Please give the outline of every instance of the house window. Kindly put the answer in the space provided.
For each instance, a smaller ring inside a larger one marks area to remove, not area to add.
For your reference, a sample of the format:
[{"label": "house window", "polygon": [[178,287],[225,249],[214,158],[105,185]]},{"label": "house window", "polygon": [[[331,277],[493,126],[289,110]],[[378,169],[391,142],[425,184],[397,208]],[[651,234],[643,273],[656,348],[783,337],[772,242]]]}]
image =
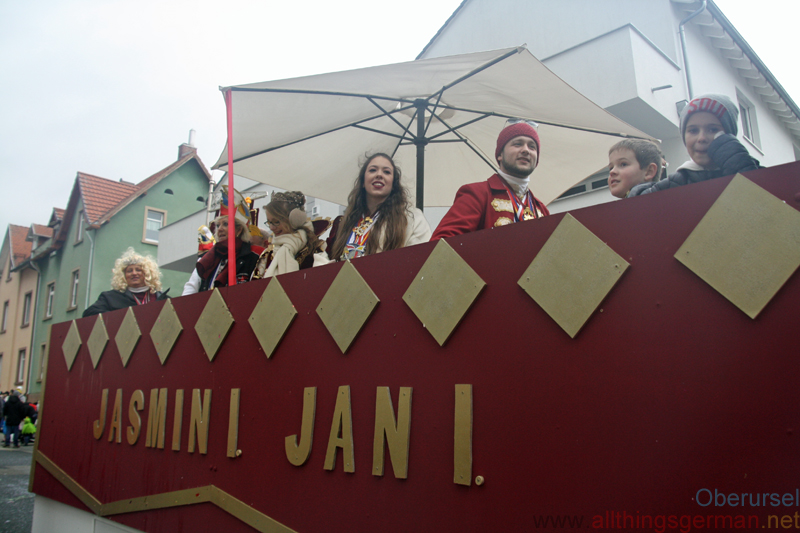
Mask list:
[{"label": "house window", "polygon": [[166,220],[166,211],[159,210],[152,208],[145,208],[145,220],[143,242],[152,243],[158,243],[159,231],[165,224]]},{"label": "house window", "polygon": [[22,320],[21,327],[25,327],[30,324],[30,320],[32,300],[32,292],[27,292],[24,297]]},{"label": "house window", "polygon": [[560,199],[578,195],[587,192],[608,187],[608,178],[596,179],[596,176],[592,176],[588,181],[585,181],[578,185],[566,191],[557,198]]},{"label": "house window", "polygon": [[39,371],[37,381],[40,382],[43,380],[43,374],[46,367],[47,349],[47,343],[42,343],[40,348]]},{"label": "house window", "polygon": [[75,239],[74,243],[76,244],[81,243],[83,239],[84,223],[84,210],[79,210],[77,216],[77,221]]},{"label": "house window", "polygon": [[45,309],[45,318],[51,318],[53,315],[53,309],[55,286],[55,282],[53,282],[47,285],[47,297]]},{"label": "house window", "polygon": [[3,305],[2,319],[2,323],[0,325],[0,333],[5,333],[7,328],[8,311],[9,307],[9,301],[5,301]]},{"label": "house window", "polygon": [[71,310],[77,307],[78,294],[79,286],[79,269],[72,272],[71,290],[70,297],[70,301],[68,309]]},{"label": "house window", "polygon": [[22,348],[19,352],[18,367],[17,378],[16,383],[21,385],[24,380],[25,369],[26,349]]},{"label": "house window", "polygon": [[756,148],[760,148],[760,137],[758,127],[755,107],[742,93],[737,90],[737,97],[742,128],[742,133],[743,137],[752,143]]}]

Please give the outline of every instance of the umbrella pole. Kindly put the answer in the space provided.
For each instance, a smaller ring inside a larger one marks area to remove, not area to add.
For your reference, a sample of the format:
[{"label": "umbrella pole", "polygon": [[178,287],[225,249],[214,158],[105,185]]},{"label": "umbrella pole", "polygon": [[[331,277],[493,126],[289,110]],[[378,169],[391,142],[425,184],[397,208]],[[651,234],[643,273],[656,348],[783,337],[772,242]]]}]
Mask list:
[{"label": "umbrella pole", "polygon": [[422,99],[417,99],[414,104],[417,110],[416,114],[417,124],[417,134],[414,140],[416,147],[417,164],[416,173],[416,207],[423,211],[424,201],[424,163],[425,145],[428,143],[424,136],[425,135],[424,112],[427,106],[427,101]]},{"label": "umbrella pole", "polygon": [[[235,237],[236,233],[235,220],[234,186],[233,163],[232,134],[232,92],[229,88],[225,93],[227,128],[228,168],[228,233],[227,245],[228,251],[228,286],[231,287],[236,284],[236,270]],[[232,234],[234,238],[230,238]]]}]

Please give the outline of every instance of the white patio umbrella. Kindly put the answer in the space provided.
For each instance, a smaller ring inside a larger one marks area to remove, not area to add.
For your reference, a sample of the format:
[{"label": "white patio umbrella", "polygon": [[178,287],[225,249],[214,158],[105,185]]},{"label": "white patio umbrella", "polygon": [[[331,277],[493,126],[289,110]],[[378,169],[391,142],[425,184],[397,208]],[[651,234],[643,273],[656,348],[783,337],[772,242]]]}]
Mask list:
[{"label": "white patio umbrella", "polygon": [[[221,88],[229,104],[232,127],[230,141],[235,174],[344,205],[365,153],[386,152],[394,157],[418,206],[450,206],[459,185],[488,178],[497,166],[494,155],[497,136],[508,117],[538,121],[541,144],[539,165],[531,177],[531,189],[545,204],[606,165],[608,148],[621,137],[651,138],[602,109],[553,74],[524,47],[508,49],[444,57],[290,79]],[[213,168],[228,170],[227,146]]]}]

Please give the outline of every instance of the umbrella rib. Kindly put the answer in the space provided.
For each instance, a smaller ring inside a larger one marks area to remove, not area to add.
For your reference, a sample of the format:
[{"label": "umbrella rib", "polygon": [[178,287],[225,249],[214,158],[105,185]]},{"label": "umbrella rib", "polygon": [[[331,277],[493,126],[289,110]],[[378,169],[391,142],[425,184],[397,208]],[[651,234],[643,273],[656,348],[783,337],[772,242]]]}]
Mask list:
[{"label": "umbrella rib", "polygon": [[[545,125],[562,128],[591,133],[596,133],[615,137],[632,138],[640,138],[624,133],[607,131],[592,128],[582,127],[565,124],[556,123],[533,118],[534,121],[541,125]],[[447,106],[447,108],[456,111],[460,111],[468,113],[485,115],[481,118],[496,117],[509,119],[512,118],[529,118],[527,117],[517,117],[510,115],[501,114],[493,112],[480,111],[471,109],[451,106]],[[641,137],[642,139],[646,139],[645,137]]]},{"label": "umbrella rib", "polygon": [[375,95],[371,94],[342,92],[336,91],[313,90],[307,89],[289,89],[267,88],[238,88],[232,87],[231,90],[238,92],[261,92],[276,93],[299,94],[338,96],[373,99],[386,100],[397,102],[409,103],[413,104],[413,101],[406,98]]},{"label": "umbrella rib", "polygon": [[[377,133],[393,136],[398,138],[401,140],[395,146],[391,154],[392,160],[396,155],[397,151],[402,144],[403,139],[407,138],[406,136],[410,134],[409,129],[413,121],[409,121],[405,126],[396,119],[392,113],[387,112],[370,97],[368,100],[381,110],[385,116],[389,118],[403,129],[402,135],[400,136],[378,131]],[[409,106],[404,108],[396,109],[394,113],[403,111],[413,106]],[[362,126],[355,126],[365,129],[370,129]]]},{"label": "umbrella rib", "polygon": [[[445,139],[441,140],[437,140],[429,141],[429,144],[456,143],[462,143],[466,142],[466,139]],[[400,145],[405,146],[411,146],[417,144],[413,141],[405,141],[400,143]]]},{"label": "umbrella rib", "polygon": [[[396,119],[391,112],[387,112],[380,106],[376,103],[372,97],[367,97],[368,100],[379,109],[380,109],[382,113],[396,123],[399,127],[403,129],[403,139],[408,132],[411,123],[410,121],[408,126],[405,126]],[[409,108],[402,108],[400,109],[394,112],[399,112]]]},{"label": "umbrella rib", "polygon": [[[444,120],[441,117],[437,116],[437,120],[443,124],[455,135],[481,159],[487,164],[490,168],[495,169],[494,165],[475,147],[470,143],[469,139],[463,136],[460,132],[453,128]],[[480,120],[487,117],[489,115],[484,114],[484,116],[475,120]],[[433,141],[436,142],[447,142],[449,141]],[[463,124],[458,127],[462,127],[467,124]],[[453,140],[448,142],[457,142],[454,139]]]},{"label": "umbrella rib", "polygon": [[[363,123],[375,119],[383,115],[376,115],[352,123],[344,124],[335,128],[315,134],[280,145],[268,148],[239,158],[234,160],[234,163],[239,162],[283,148],[309,140],[350,127],[359,127],[363,129],[371,129],[360,125]],[[385,132],[378,132],[393,136],[395,135]]]},{"label": "umbrella rib", "polygon": [[[375,95],[370,95],[332,91],[307,90],[299,89],[258,88],[233,87],[223,88],[239,92],[277,92],[307,94],[317,94],[339,96],[366,97],[384,99],[409,103],[414,102],[403,98],[382,97]],[[442,93],[446,90],[508,58],[520,52],[525,47],[518,47],[492,60],[477,68],[448,84],[444,85],[438,94]]]},{"label": "umbrella rib", "polygon": [[436,118],[448,129],[444,131],[433,136],[428,139],[429,142],[443,142],[441,141],[436,141],[437,138],[452,132],[452,133],[456,133],[457,130],[464,127],[484,119],[493,115],[487,114],[483,114],[483,116],[478,117],[458,125],[459,126],[452,127],[439,117]]},{"label": "umbrella rib", "polygon": [[479,73],[504,60],[520,52],[524,47],[518,47],[503,55],[494,59],[459,78],[449,84],[445,85],[441,90],[442,94],[446,90]]},{"label": "umbrella rib", "polygon": [[439,106],[444,88],[438,92],[438,96],[434,105],[430,113],[430,117],[427,122],[426,127],[425,125],[423,136],[427,135],[428,128],[429,128],[436,113],[436,111]]},{"label": "umbrella rib", "polygon": [[392,137],[402,140],[406,139],[406,136],[383,131],[358,124],[353,124],[352,127],[359,129],[376,133]]}]

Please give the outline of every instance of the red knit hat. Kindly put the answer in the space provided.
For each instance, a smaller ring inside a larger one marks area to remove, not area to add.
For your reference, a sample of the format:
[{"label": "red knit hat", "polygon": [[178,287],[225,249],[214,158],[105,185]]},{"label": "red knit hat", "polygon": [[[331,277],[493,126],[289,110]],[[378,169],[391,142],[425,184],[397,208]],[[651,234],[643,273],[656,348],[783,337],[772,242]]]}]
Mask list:
[{"label": "red knit hat", "polygon": [[499,157],[505,145],[513,138],[521,135],[532,138],[535,142],[537,147],[538,155],[541,156],[541,147],[538,132],[532,126],[525,122],[519,122],[503,128],[500,133],[497,140],[497,144],[495,154],[495,161]]}]

